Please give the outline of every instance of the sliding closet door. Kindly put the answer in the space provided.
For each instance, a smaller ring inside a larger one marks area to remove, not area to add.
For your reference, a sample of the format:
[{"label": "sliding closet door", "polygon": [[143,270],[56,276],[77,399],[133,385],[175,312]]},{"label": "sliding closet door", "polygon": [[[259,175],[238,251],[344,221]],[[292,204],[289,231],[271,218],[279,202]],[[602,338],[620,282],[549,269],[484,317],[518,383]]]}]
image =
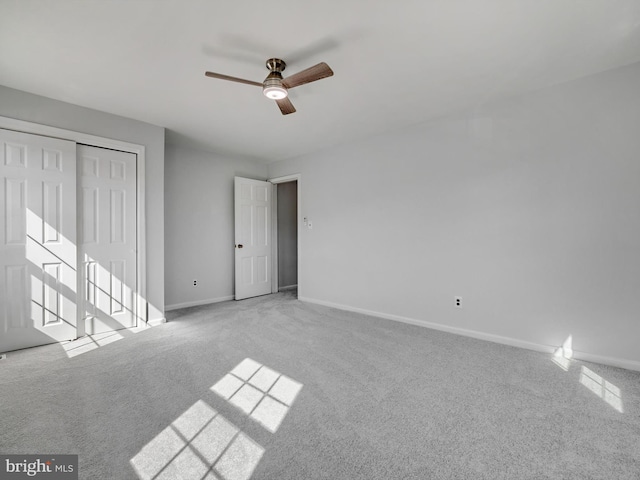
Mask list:
[{"label": "sliding closet door", "polygon": [[84,327],[87,334],[94,334],[136,326],[136,293],[137,269],[136,168],[137,158],[135,154],[78,144],[78,165],[80,208],[79,222],[81,257],[81,292]]},{"label": "sliding closet door", "polygon": [[0,129],[0,211],[2,215],[0,222],[0,352],[46,344],[76,338],[76,287],[77,283],[76,270],[77,257],[76,240],[76,146],[74,142]]}]

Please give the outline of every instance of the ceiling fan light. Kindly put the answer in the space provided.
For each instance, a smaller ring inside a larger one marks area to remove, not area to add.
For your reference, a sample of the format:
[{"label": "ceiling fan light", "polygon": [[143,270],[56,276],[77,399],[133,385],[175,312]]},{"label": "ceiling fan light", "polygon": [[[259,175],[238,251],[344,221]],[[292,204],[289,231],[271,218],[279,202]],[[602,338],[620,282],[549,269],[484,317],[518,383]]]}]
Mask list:
[{"label": "ceiling fan light", "polygon": [[272,72],[265,80],[263,84],[263,93],[267,98],[275,100],[279,100],[287,97],[288,93],[287,89],[282,85],[282,75],[278,72]]},{"label": "ceiling fan light", "polygon": [[263,89],[263,93],[266,97],[271,99],[276,100],[282,99],[288,96],[288,92],[286,88],[276,85],[266,86]]}]

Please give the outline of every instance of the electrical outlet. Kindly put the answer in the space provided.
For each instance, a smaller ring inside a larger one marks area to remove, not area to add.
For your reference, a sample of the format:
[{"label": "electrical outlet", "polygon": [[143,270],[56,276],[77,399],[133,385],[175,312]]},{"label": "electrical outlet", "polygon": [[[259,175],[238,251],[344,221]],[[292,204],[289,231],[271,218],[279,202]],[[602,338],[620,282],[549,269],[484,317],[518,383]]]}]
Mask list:
[{"label": "electrical outlet", "polygon": [[196,287],[197,285],[197,280],[194,279],[193,282],[193,286]]},{"label": "electrical outlet", "polygon": [[454,299],[454,303],[455,307],[460,308],[462,308],[462,297],[458,296],[455,296]]}]

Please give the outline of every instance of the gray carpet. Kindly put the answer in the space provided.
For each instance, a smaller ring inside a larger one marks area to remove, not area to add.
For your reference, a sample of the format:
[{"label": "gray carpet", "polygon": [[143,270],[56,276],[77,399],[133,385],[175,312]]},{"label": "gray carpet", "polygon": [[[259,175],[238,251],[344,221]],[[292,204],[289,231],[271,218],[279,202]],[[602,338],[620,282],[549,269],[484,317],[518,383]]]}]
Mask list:
[{"label": "gray carpet", "polygon": [[162,478],[277,479],[640,479],[640,373],[572,360],[561,366],[548,355],[299,302],[292,291],[238,302],[228,302],[170,312],[169,323],[137,333],[126,332],[97,342],[104,345],[91,349],[81,344],[53,345],[12,353],[0,363],[0,453],[79,454],[80,478],[94,479]]}]

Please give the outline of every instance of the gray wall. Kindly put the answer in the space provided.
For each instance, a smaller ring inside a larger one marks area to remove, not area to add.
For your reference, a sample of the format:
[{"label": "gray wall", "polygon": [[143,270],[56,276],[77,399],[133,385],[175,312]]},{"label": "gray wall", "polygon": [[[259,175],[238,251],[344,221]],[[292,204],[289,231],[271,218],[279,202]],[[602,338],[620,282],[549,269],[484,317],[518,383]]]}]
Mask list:
[{"label": "gray wall", "polygon": [[279,287],[285,287],[297,285],[297,269],[298,265],[297,238],[297,181],[282,183],[277,185],[277,216],[278,254],[278,283]]},{"label": "gray wall", "polygon": [[55,100],[0,86],[0,116],[12,118],[98,136],[144,145],[146,149],[146,217],[147,263],[147,300],[149,304],[149,321],[158,320],[164,317],[164,179],[164,128]]},{"label": "gray wall", "polygon": [[[633,65],[557,86],[431,123],[270,165],[269,177],[301,173],[301,215],[313,221],[313,230],[300,228],[299,298],[359,310],[515,344],[536,347],[559,346],[571,334],[574,348],[581,357],[640,369],[640,324],[638,317],[640,310],[640,109],[640,64]],[[463,309],[454,308],[454,296],[463,296]]]},{"label": "gray wall", "polygon": [[[234,175],[262,180],[267,179],[267,166],[250,161],[235,160],[214,154],[187,148],[166,145],[165,207],[166,241],[166,308],[203,304],[232,298],[234,293],[234,218],[233,195]],[[193,286],[193,279],[198,280],[198,286]]]}]

